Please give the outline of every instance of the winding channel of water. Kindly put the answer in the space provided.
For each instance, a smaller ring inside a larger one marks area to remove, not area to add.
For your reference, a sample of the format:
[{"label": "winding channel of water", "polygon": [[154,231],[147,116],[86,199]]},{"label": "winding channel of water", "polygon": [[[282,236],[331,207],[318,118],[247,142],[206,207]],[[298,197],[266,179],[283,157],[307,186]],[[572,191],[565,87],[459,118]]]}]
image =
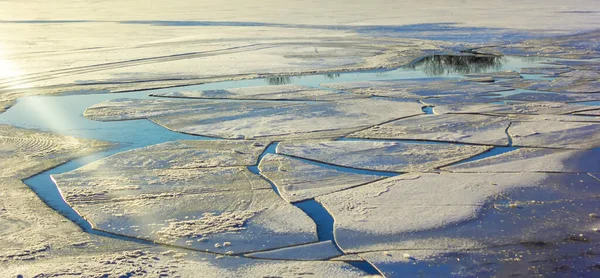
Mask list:
[{"label": "winding channel of water", "polygon": [[[388,71],[370,71],[320,75],[298,76],[274,79],[260,79],[222,82],[166,89],[113,94],[99,94],[25,97],[18,100],[16,104],[0,116],[0,124],[7,124],[24,128],[51,131],[65,135],[114,142],[117,146],[108,150],[74,160],[29,178],[24,181],[44,202],[78,225],[86,232],[129,240],[151,243],[147,241],[135,239],[94,230],[91,224],[74,211],[63,199],[50,176],[71,171],[92,162],[119,152],[175,140],[216,140],[208,137],[187,135],[170,131],[146,120],[103,122],[89,120],[83,117],[83,111],[88,107],[97,103],[118,98],[151,98],[147,94],[186,90],[211,90],[287,83],[320,88],[321,83],[338,82],[428,78],[433,77],[425,68],[409,67]],[[333,230],[334,220],[327,210],[313,199],[294,204],[312,218],[317,226],[318,237],[320,241],[329,240],[335,242]],[[520,71],[521,68],[539,66],[547,60],[526,58],[506,57],[501,66],[484,69],[484,72],[507,70]],[[332,168],[336,170],[384,176],[393,176],[399,173],[392,173],[354,169],[318,163],[321,166]],[[471,161],[503,153],[515,149],[512,147],[496,147],[489,151],[461,162]],[[369,273],[379,274],[369,263],[360,263],[351,264]],[[461,78],[460,72],[445,71],[443,76],[449,78]],[[264,154],[275,152],[276,142],[267,148]],[[250,166],[248,170],[260,176],[258,166]],[[432,108],[424,105],[423,111],[428,114],[432,113]],[[439,144],[439,142],[412,142],[423,144]],[[540,78],[537,76],[525,76],[525,78]],[[593,102],[588,105],[599,105],[600,102]],[[342,138],[341,140],[359,140]]]}]

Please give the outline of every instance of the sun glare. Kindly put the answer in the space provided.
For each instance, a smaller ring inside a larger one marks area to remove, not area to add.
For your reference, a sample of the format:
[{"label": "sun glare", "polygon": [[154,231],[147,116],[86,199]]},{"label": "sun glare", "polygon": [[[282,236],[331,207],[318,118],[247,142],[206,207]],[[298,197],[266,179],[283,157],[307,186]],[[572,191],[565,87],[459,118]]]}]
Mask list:
[{"label": "sun glare", "polygon": [[18,64],[13,61],[9,60],[6,56],[7,56],[2,45],[0,43],[0,82],[2,85],[2,87],[9,86],[12,88],[23,88],[30,87],[26,84],[21,84],[15,80],[22,75],[23,75],[23,71],[19,68]]},{"label": "sun glare", "polygon": [[7,78],[15,77],[20,75],[19,71],[13,62],[6,60],[0,59],[0,78],[4,79]]}]

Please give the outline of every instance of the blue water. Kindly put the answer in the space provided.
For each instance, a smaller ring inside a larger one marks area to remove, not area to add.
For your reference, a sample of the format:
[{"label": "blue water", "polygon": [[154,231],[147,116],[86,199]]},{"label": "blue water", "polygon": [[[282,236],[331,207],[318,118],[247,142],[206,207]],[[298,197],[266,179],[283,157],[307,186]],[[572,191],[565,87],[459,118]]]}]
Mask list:
[{"label": "blue water", "polygon": [[262,174],[259,169],[258,166],[264,157],[268,154],[275,154],[278,143],[279,142],[273,142],[267,146],[263,152],[259,157],[256,164],[251,166],[247,167],[249,171],[255,174],[260,176],[271,185],[272,189],[274,190],[276,194],[280,196],[279,190],[278,189],[276,185],[270,180],[263,175]]},{"label": "blue water", "polygon": [[207,137],[187,135],[170,131],[147,120],[103,122],[90,120],[83,117],[83,113],[87,107],[100,102],[124,97],[147,98],[145,91],[134,93],[56,96],[37,96],[20,98],[14,106],[0,116],[0,124],[8,124],[19,127],[49,131],[53,131],[62,134],[85,138],[109,141],[118,144],[122,147],[137,148],[168,141],[184,139],[192,140],[197,139],[208,139]]},{"label": "blue water", "polygon": [[313,199],[302,201],[293,204],[302,210],[310,217],[314,220],[317,226],[317,233],[319,241],[325,241],[330,240],[335,243],[334,230],[334,219],[328,211],[319,203]]},{"label": "blue water", "polygon": [[426,114],[434,114],[433,110],[433,106],[424,106],[423,108],[422,106],[422,111]]},{"label": "blue water", "polygon": [[577,102],[573,104],[576,104],[583,105],[596,106],[600,106],[600,101],[589,101],[585,102]]},{"label": "blue water", "polygon": [[493,147],[493,148],[485,152],[467,159],[454,163],[451,165],[456,165],[471,162],[498,155],[519,149],[516,147]]},{"label": "blue water", "polygon": [[526,79],[539,80],[552,80],[555,78],[553,77],[541,74],[521,74],[522,78]]}]

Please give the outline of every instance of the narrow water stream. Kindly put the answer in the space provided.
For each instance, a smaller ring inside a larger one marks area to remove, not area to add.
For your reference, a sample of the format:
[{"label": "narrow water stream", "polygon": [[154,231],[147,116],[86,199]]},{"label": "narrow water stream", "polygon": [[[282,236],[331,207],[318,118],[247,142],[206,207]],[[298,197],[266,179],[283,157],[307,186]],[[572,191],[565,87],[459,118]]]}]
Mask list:
[{"label": "narrow water stream", "polygon": [[250,166],[247,167],[249,171],[253,173],[254,174],[258,175],[270,184],[275,193],[280,196],[280,193],[276,185],[269,179],[263,175],[261,173],[258,166],[264,157],[268,154],[275,154],[278,143],[279,142],[273,142],[266,147],[264,152],[260,155],[257,161],[256,165]]}]

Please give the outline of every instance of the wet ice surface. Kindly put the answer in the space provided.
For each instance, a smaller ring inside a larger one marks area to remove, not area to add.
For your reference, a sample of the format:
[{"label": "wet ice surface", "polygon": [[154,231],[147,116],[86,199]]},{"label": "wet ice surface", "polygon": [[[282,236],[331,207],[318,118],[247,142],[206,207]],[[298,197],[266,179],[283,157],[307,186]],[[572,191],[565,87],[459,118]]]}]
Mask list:
[{"label": "wet ice surface", "polygon": [[[204,251],[235,254],[264,250],[247,256],[272,259],[321,260],[349,253],[357,253],[387,275],[416,272],[453,273],[457,264],[447,262],[454,252],[473,257],[491,256],[483,248],[532,242],[578,241],[580,233],[593,242],[594,212],[597,180],[585,173],[594,172],[596,150],[542,150],[528,153],[526,149],[503,148],[490,146],[525,146],[590,149],[596,146],[597,126],[584,120],[592,117],[553,114],[577,113],[582,106],[561,104],[519,106],[479,105],[478,100],[495,101],[498,87],[488,82],[456,81],[458,69],[448,72],[450,79],[396,80],[403,78],[424,78],[427,74],[403,71],[340,74],[336,82],[354,82],[358,78],[366,81],[357,86],[367,89],[371,86],[387,94],[384,99],[336,100],[331,103],[316,103],[311,100],[331,100],[356,94],[352,90],[330,91],[318,85],[332,82],[326,77],[311,76],[277,80],[257,80],[223,83],[155,91],[150,99],[145,92],[110,95],[36,97],[24,99],[0,117],[2,122],[121,143],[120,147],[100,155],[120,154],[74,169],[92,161],[77,162],[33,178],[27,182],[42,196],[48,192],[40,186],[49,186],[48,173],[53,174],[66,200],[96,228],[113,233]],[[318,93],[316,99],[288,99],[297,88],[292,85],[264,87],[265,83],[282,83],[310,86]],[[172,129],[206,136],[239,139],[235,141],[181,141],[158,145],[154,144],[177,139],[204,140],[208,138],[171,132],[142,118],[152,120]],[[511,67],[492,67],[489,72],[473,76],[506,79],[502,71]],[[252,99],[261,91],[260,101],[169,99],[158,97]],[[67,210],[66,204],[53,199],[52,204],[85,227],[86,222]],[[308,113],[329,119],[321,123],[299,120]],[[461,103],[451,114],[431,114],[454,103]],[[441,268],[418,266],[420,262],[437,258]],[[269,147],[267,141],[243,140],[262,138],[285,140]],[[89,106],[86,116],[104,120],[125,120],[100,122],[87,120],[80,114]],[[37,117],[26,112],[35,107],[48,109]],[[398,174],[441,170],[467,173],[442,173]],[[285,134],[272,132],[282,129],[281,122],[291,131]],[[358,120],[366,115],[376,115],[366,123]],[[464,144],[428,144],[431,140]],[[578,174],[551,174],[534,172],[565,172]],[[355,138],[330,141],[348,135]],[[424,109],[425,105],[437,105],[432,110]],[[303,143],[299,139],[319,139]],[[405,95],[402,88],[407,88],[411,95]],[[528,114],[519,117],[505,114]],[[509,235],[504,231],[520,231]]]}]

